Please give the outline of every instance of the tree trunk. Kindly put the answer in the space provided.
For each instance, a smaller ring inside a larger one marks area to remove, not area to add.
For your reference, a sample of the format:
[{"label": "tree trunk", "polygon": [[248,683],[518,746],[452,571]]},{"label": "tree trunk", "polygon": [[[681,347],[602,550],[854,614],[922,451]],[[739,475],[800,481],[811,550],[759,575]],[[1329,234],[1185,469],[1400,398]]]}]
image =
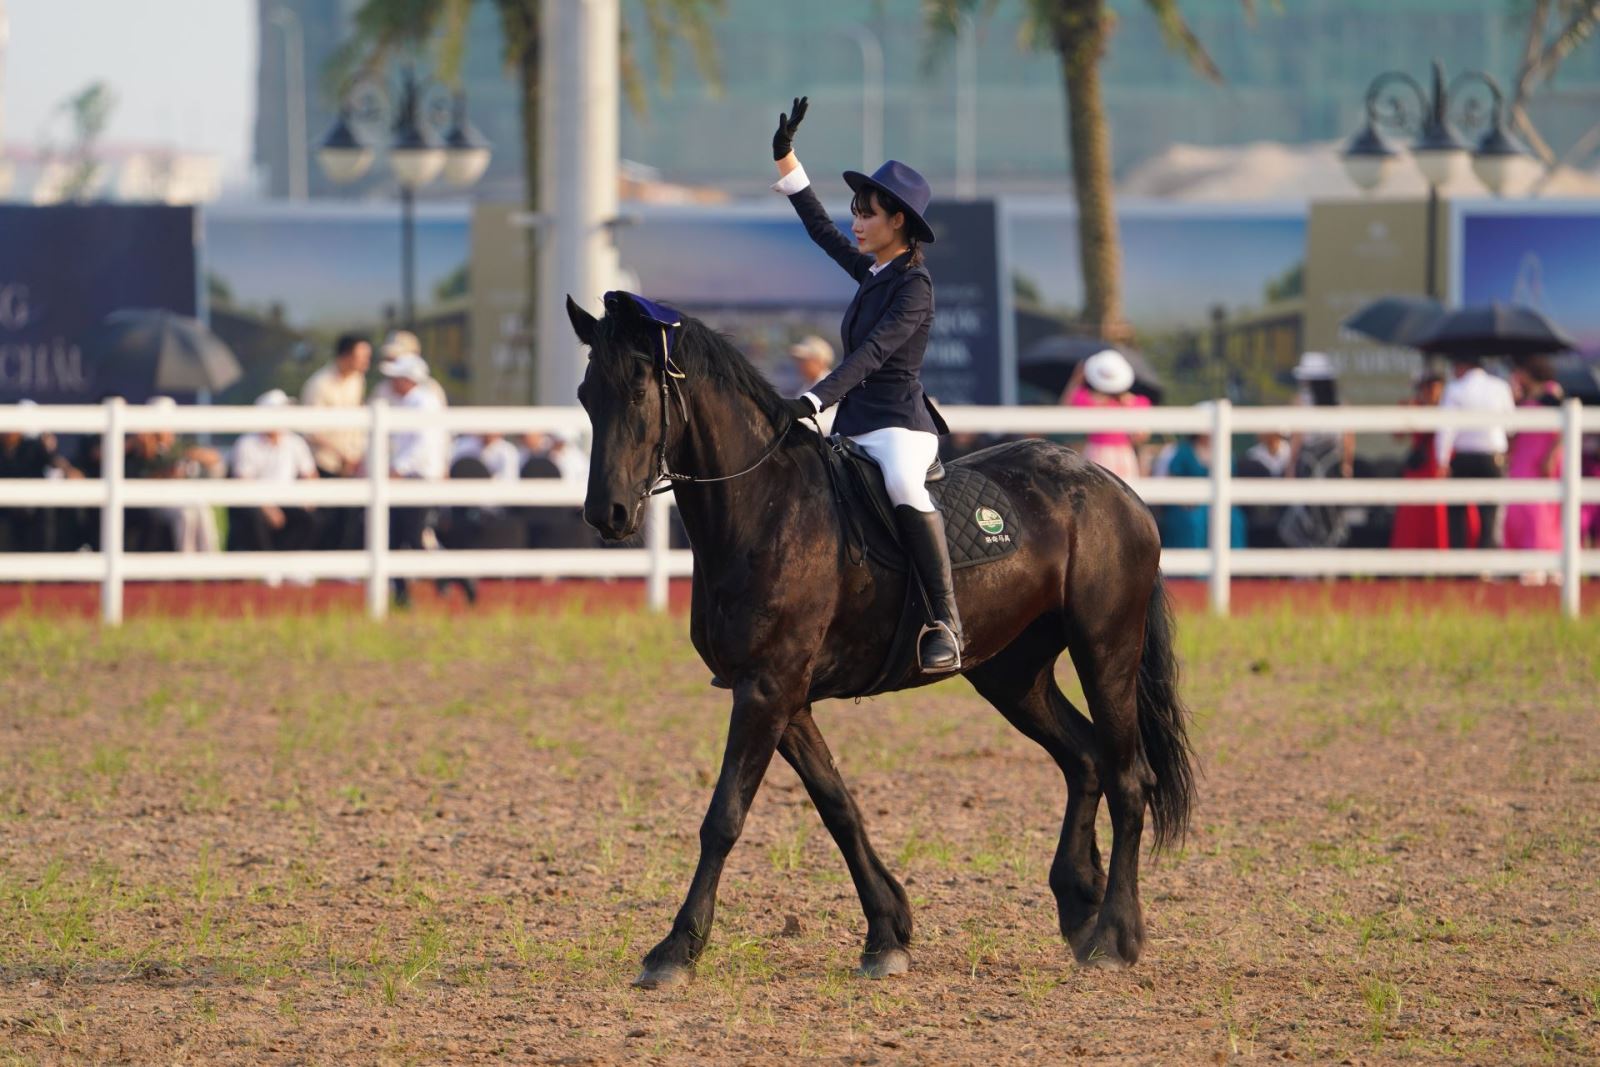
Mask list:
[{"label": "tree trunk", "polygon": [[1078,211],[1079,250],[1084,289],[1082,316],[1085,327],[1110,340],[1124,340],[1130,331],[1124,320],[1121,297],[1121,252],[1115,216],[1109,130],[1101,95],[1100,69],[1115,19],[1107,9],[1105,0],[1057,0],[1054,38],[1060,61],[1067,106],[1067,133],[1074,190]]},{"label": "tree trunk", "polygon": [[[541,67],[540,58],[541,28],[541,0],[498,0],[505,46],[505,59],[517,79],[523,160],[525,210],[532,217],[537,217],[540,205],[541,109]],[[526,265],[523,322],[530,353],[537,335],[538,283],[540,253],[539,230],[530,227],[524,231]],[[529,366],[529,389],[534,389],[537,376]]]}]

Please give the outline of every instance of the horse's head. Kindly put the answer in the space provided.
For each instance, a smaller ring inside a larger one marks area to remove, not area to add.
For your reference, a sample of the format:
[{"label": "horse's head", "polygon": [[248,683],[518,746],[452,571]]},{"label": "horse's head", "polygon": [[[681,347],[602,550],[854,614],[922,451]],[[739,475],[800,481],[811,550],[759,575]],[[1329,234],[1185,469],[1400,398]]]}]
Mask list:
[{"label": "horse's head", "polygon": [[593,436],[590,473],[583,518],[608,541],[629,537],[638,529],[645,497],[657,480],[667,420],[662,417],[663,388],[657,356],[661,344],[660,327],[648,322],[626,297],[608,297],[605,318],[597,319],[567,297],[567,312],[579,341],[591,348],[586,371],[577,396],[592,422]]}]

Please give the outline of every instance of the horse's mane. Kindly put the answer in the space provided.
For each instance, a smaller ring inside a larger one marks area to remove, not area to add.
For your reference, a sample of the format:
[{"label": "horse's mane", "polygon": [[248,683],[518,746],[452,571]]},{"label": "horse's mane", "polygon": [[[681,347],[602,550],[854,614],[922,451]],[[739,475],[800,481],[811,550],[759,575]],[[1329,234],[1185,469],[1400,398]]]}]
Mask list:
[{"label": "horse's mane", "polygon": [[[691,316],[684,315],[672,348],[672,361],[685,376],[690,387],[706,382],[718,389],[747,397],[770,419],[777,423],[782,417],[782,399],[769,381],[734,344],[730,338]],[[598,323],[597,337],[602,343],[596,346],[610,353],[605,370],[620,374],[631,362],[633,353],[654,353],[659,351],[660,340],[657,326],[614,306]]]}]

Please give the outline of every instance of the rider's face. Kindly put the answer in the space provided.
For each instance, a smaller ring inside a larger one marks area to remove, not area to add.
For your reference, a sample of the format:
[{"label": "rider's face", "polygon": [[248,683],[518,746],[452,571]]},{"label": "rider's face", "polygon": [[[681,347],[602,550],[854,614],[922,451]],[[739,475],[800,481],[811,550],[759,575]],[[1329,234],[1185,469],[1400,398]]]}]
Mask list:
[{"label": "rider's face", "polygon": [[853,213],[853,234],[861,251],[876,257],[885,252],[894,253],[906,246],[904,213],[897,212],[892,217],[885,214],[875,194],[869,192],[863,199],[865,204],[858,202]]}]

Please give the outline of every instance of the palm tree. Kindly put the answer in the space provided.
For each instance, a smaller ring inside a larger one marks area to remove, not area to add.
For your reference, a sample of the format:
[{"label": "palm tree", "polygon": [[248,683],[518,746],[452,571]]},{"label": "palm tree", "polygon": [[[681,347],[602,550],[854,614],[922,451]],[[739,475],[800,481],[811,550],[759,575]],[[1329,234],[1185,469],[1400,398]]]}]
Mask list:
[{"label": "palm tree", "polygon": [[[458,83],[466,45],[467,23],[476,0],[365,0],[354,17],[355,32],[330,65],[329,80],[335,93],[379,67],[396,54],[418,54],[434,46],[438,78],[447,83]],[[504,64],[517,83],[524,176],[524,204],[528,213],[538,212],[541,146],[540,83],[541,0],[492,0],[500,21]],[[680,41],[689,45],[702,76],[714,87],[721,84],[711,23],[723,12],[726,0],[633,0],[650,30],[652,57],[662,85],[672,82],[674,50]],[[645,110],[644,85],[625,18],[622,24],[620,74],[626,98],[638,113]],[[526,319],[532,327],[537,291],[538,253],[536,242],[528,241]]]},{"label": "palm tree", "polygon": [[1600,145],[1600,122],[1592,127],[1560,160],[1531,121],[1526,109],[1528,100],[1539,86],[1549,81],[1563,61],[1576,49],[1600,31],[1600,0],[1511,0],[1511,19],[1525,20],[1526,36],[1509,105],[1511,120],[1549,171],[1566,162],[1581,163],[1583,157]]},{"label": "palm tree", "polygon": [[[1035,48],[1053,50],[1058,56],[1067,109],[1067,136],[1074,193],[1078,209],[1079,252],[1084,283],[1083,328],[1110,339],[1124,338],[1130,330],[1123,316],[1121,293],[1121,251],[1114,210],[1109,127],[1101,94],[1100,65],[1108,49],[1116,18],[1107,0],[1021,0],[1024,18],[1023,39]],[[1221,73],[1179,9],[1178,0],[1145,0],[1168,45],[1207,80],[1220,83]],[[997,0],[924,0],[929,27],[943,39],[954,34],[961,19],[992,9]],[[1254,17],[1255,0],[1240,0],[1248,16]]]}]

